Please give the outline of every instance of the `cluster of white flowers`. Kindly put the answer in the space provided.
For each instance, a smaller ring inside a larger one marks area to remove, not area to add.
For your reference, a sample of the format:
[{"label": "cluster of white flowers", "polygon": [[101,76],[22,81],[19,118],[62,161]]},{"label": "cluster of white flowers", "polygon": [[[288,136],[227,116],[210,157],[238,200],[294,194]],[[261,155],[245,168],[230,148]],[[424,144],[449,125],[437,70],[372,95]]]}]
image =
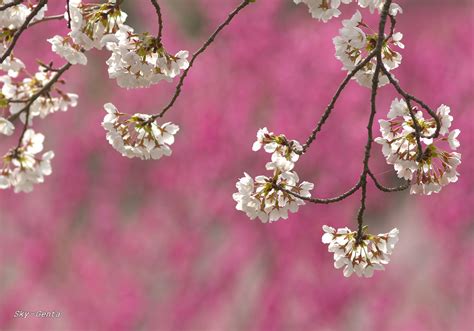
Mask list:
[{"label": "cluster of white flowers", "polygon": [[[19,59],[15,57],[14,56],[12,52],[4,61],[4,62],[0,64],[0,70],[6,72],[7,72],[8,76],[15,78],[19,75],[19,74],[25,67],[24,63]],[[6,49],[7,49],[7,45],[2,42],[1,44],[0,42],[0,55],[5,53]]]},{"label": "cluster of white flowers", "polygon": [[388,120],[379,120],[382,136],[374,140],[383,146],[383,153],[388,163],[393,165],[399,177],[412,181],[410,193],[428,195],[439,192],[442,187],[457,181],[459,175],[456,169],[461,162],[461,154],[452,151],[448,152],[443,149],[448,147],[452,150],[456,150],[460,145],[458,138],[460,130],[450,130],[452,119],[449,107],[442,105],[437,109],[436,113],[441,125],[438,139],[429,138],[436,132],[436,123],[434,119],[424,119],[422,112],[412,109],[422,136],[420,141],[425,150],[420,161],[418,157],[418,147],[416,137],[415,125],[406,102],[402,100],[395,99],[388,114]]},{"label": "cluster of white flowers", "polygon": [[[341,4],[348,4],[353,2],[353,0],[292,0],[296,4],[304,3],[309,7],[309,11],[313,18],[324,22],[328,21],[334,17],[338,17],[342,13],[339,9]],[[358,5],[363,8],[369,8],[372,14],[375,9],[376,9],[380,12],[382,9],[385,2],[384,0],[356,0]],[[397,13],[402,11],[400,6],[398,4],[392,3],[389,9],[390,15],[395,16]]]},{"label": "cluster of white flowers", "polygon": [[70,21],[71,25],[71,30],[66,37],[57,35],[47,40],[52,44],[52,50],[71,64],[76,64],[87,65],[87,59],[84,52],[93,48],[102,49],[108,41],[115,40],[114,34],[120,29],[127,17],[126,13],[122,12],[113,0],[102,4],[92,4],[84,3],[80,0],[72,0],[69,5],[70,19],[67,12],[65,14],[65,19]]},{"label": "cluster of white flowers", "polygon": [[58,54],[68,62],[74,65],[78,64],[85,65],[87,64],[87,58],[85,54],[81,51],[81,47],[75,43],[71,42],[71,38],[69,37],[64,38],[58,35],[57,35],[52,38],[46,40],[52,45],[52,51]]},{"label": "cluster of white flowers", "polygon": [[[14,31],[22,26],[26,19],[31,13],[35,6],[27,5],[21,3],[10,7],[0,12],[0,29],[5,30],[9,30]],[[31,22],[34,22],[42,19],[47,9],[47,5],[46,5],[40,9],[40,10],[33,18]],[[0,7],[6,5],[13,3],[16,0],[0,0]],[[8,31],[1,31],[4,33]]]},{"label": "cluster of white flowers", "polygon": [[280,169],[286,169],[291,170],[294,166],[295,162],[298,161],[302,148],[301,144],[295,140],[288,140],[283,134],[276,136],[273,132],[269,132],[267,128],[265,127],[257,131],[257,138],[252,147],[252,151],[257,151],[263,148],[268,153],[272,154],[271,158],[272,162],[279,165]]},{"label": "cluster of white flowers", "polygon": [[[1,83],[0,97],[5,99],[9,108],[10,113],[14,115],[23,110],[26,106],[31,98],[39,92],[54,76],[55,72],[49,71],[44,67],[40,66],[38,72],[33,76],[27,77],[20,81],[15,81],[8,75],[0,76],[0,85]],[[59,88],[55,88],[54,93],[50,89],[41,95],[30,105],[29,116],[30,121],[35,117],[43,118],[52,113],[59,111],[67,111],[69,107],[76,107],[78,99],[77,94],[63,92]],[[20,114],[20,118],[24,123],[26,116],[25,111]]]},{"label": "cluster of white flowers", "polygon": [[116,42],[107,42],[107,47],[112,53],[111,57],[107,60],[109,77],[117,80],[118,86],[126,88],[139,88],[148,87],[162,80],[170,81],[180,74],[181,70],[185,70],[189,67],[189,63],[187,59],[189,55],[189,51],[180,51],[174,56],[168,53],[164,48],[161,41],[147,33],[140,34],[136,34],[131,27],[124,26],[115,34]]},{"label": "cluster of white flowers", "polygon": [[7,154],[3,156],[3,168],[0,173],[0,189],[6,189],[13,187],[15,193],[22,192],[32,192],[34,183],[35,184],[44,182],[44,176],[49,176],[52,172],[50,160],[55,156],[52,150],[41,155],[38,155],[43,149],[44,136],[39,133],[35,133],[32,129],[28,129],[25,133],[22,140],[21,146],[10,150]]},{"label": "cluster of white flowers", "polygon": [[143,160],[154,159],[159,159],[163,156],[169,156],[173,153],[170,147],[174,142],[174,136],[179,130],[178,126],[169,122],[159,125],[153,120],[151,115],[137,113],[132,116],[118,112],[117,108],[111,103],[108,103],[103,106],[107,113],[101,125],[107,130],[107,139],[112,146],[124,156],[131,158],[137,157]]},{"label": "cluster of white flowers", "polygon": [[334,267],[337,269],[344,267],[343,271],[344,277],[349,277],[354,273],[360,277],[372,277],[374,270],[385,270],[384,265],[388,264],[393,250],[399,239],[399,230],[395,228],[388,233],[374,235],[366,233],[366,226],[361,240],[357,241],[357,231],[352,231],[348,228],[335,229],[327,225],[323,226],[324,234],[322,237],[322,242],[328,245],[328,251],[334,254]]},{"label": "cluster of white flowers", "polygon": [[71,22],[71,30],[67,37],[56,36],[48,40],[52,45],[52,50],[72,64],[87,64],[87,59],[83,52],[93,48],[102,49],[105,45],[112,54],[107,61],[109,77],[116,80],[119,86],[125,88],[141,88],[148,87],[162,80],[172,81],[181,71],[190,67],[187,59],[190,54],[186,51],[181,51],[173,56],[167,52],[158,38],[145,33],[139,34],[135,33],[132,27],[124,24],[128,14],[122,12],[114,0],[109,1],[103,4],[84,4],[79,0],[75,0],[70,2]]},{"label": "cluster of white flowers", "polygon": [[258,176],[254,179],[246,173],[244,173],[245,177],[239,179],[236,185],[238,192],[233,194],[233,199],[237,202],[236,209],[245,212],[249,218],[253,220],[257,217],[263,222],[275,221],[281,218],[288,219],[288,211],[295,213],[301,205],[305,204],[303,200],[294,196],[286,191],[290,191],[304,197],[310,197],[311,195],[309,191],[313,189],[314,185],[305,181],[299,184],[299,178],[296,172],[292,170],[302,148],[300,144],[294,140],[289,140],[283,135],[277,136],[267,130],[267,128],[262,128],[257,133],[257,140],[253,145],[253,150],[258,151],[263,147],[265,151],[272,154],[272,162],[266,163],[266,169],[274,172],[272,177],[262,176]]},{"label": "cluster of white flowers", "polygon": [[[351,71],[364,61],[365,57],[375,49],[378,38],[378,34],[371,34],[365,33],[370,31],[368,26],[363,22],[361,14],[358,10],[350,20],[343,20],[343,28],[339,30],[340,35],[335,37],[333,41],[336,51],[336,57],[343,63],[343,70]],[[400,65],[402,58],[401,54],[393,50],[390,46],[396,46],[400,48],[405,48],[401,41],[403,36],[400,32],[392,34],[389,39],[384,40],[382,48],[382,60],[388,71],[395,69]],[[371,88],[372,84],[372,78],[374,74],[376,66],[376,58],[372,58],[362,69],[357,72],[354,78],[360,85]],[[379,87],[389,83],[388,78],[380,72]]]},{"label": "cluster of white flowers", "polygon": [[[108,2],[100,4],[82,3],[81,0],[74,0],[70,2],[71,24],[71,31],[69,34],[73,41],[75,43],[85,50],[89,50],[93,48],[102,49],[105,45],[107,41],[114,39],[113,35],[123,26],[127,16],[126,12],[121,11],[115,0],[109,0]],[[66,12],[65,18],[68,19]]]}]

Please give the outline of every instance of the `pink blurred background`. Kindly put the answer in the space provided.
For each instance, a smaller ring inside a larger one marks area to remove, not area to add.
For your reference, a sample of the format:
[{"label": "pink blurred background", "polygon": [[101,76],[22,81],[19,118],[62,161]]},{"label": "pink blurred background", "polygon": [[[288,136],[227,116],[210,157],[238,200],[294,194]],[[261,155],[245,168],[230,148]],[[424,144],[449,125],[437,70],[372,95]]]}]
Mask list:
[{"label": "pink blurred background", "polygon": [[[246,171],[255,176],[263,173],[267,155],[250,151],[257,131],[261,126],[304,142],[345,74],[334,56],[333,39],[341,25],[340,18],[324,24],[311,19],[304,6],[294,6],[290,0],[259,0],[243,11],[196,63],[176,105],[164,118],[181,126],[171,157],[148,162],[123,158],[109,146],[100,124],[104,115],[102,104],[112,101],[121,111],[155,113],[170,99],[174,85],[164,82],[145,90],[125,91],[106,77],[106,52],[89,52],[89,67],[75,67],[64,76],[68,83],[65,90],[81,94],[79,107],[35,122],[35,129],[46,134],[45,148],[56,152],[53,175],[29,195],[0,191],[0,330],[220,330],[305,330],[468,331],[474,324],[473,278],[474,274],[473,163],[473,10],[472,1],[399,1],[406,12],[398,18],[398,30],[405,34],[402,66],[394,72],[404,87],[436,109],[442,102],[450,106],[455,117],[453,127],[461,129],[461,180],[435,196],[414,198],[405,192],[386,195],[370,187],[367,218],[372,233],[385,232],[398,226],[401,239],[385,272],[377,272],[372,279],[344,278],[341,271],[333,269],[333,258],[321,242],[322,224],[354,227],[360,194],[333,206],[306,205],[288,219],[267,225],[251,220],[236,210],[232,197],[237,179]],[[323,197],[338,195],[354,184],[361,169],[369,105],[369,90],[352,83],[344,94],[317,142],[296,166],[301,178],[316,183],[313,195]],[[161,0],[165,19],[164,42],[170,53],[184,49],[195,50],[239,2],[212,0]],[[35,26],[21,41],[18,53],[34,72],[36,58],[48,61],[52,56],[45,38],[65,31],[63,21]],[[148,1],[126,1],[130,24],[140,31],[156,31],[156,17]],[[390,167],[384,163],[379,145],[375,145],[371,167],[384,183],[394,185],[397,181]],[[61,319],[13,319],[16,310],[60,310]],[[390,87],[382,89],[378,102],[378,118],[384,117],[396,92]],[[51,1],[49,14],[59,14],[65,2]],[[356,7],[346,6],[341,18],[350,18]],[[1,142],[3,152],[12,144]],[[371,24],[377,20],[364,12]]]}]

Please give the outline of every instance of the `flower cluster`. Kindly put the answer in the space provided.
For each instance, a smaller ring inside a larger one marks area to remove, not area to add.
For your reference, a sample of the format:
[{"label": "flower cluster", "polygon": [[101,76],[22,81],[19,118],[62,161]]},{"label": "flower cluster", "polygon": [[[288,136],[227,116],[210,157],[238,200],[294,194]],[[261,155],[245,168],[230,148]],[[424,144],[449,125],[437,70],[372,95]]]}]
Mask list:
[{"label": "flower cluster", "polygon": [[[2,83],[0,94],[0,99],[3,98],[8,106],[11,114],[14,115],[21,112],[20,117],[24,123],[26,116],[25,110],[30,99],[43,90],[44,86],[48,84],[56,72],[47,70],[47,68],[40,66],[38,72],[33,76],[27,77],[20,81],[14,81],[9,75],[0,76],[0,83]],[[74,107],[77,105],[78,95],[71,93],[66,93],[56,87],[53,91],[49,89],[43,92],[29,107],[29,117],[30,121],[35,117],[43,118],[52,113],[59,111],[67,111],[69,107]]]},{"label": "flower cluster", "polygon": [[[382,150],[388,164],[393,164],[398,176],[411,181],[410,193],[415,194],[424,194],[428,195],[439,192],[443,186],[457,181],[459,175],[456,170],[461,161],[461,155],[456,152],[444,150],[442,144],[454,151],[461,145],[457,139],[461,130],[450,130],[452,119],[449,107],[442,105],[437,109],[436,113],[441,125],[438,138],[432,138],[436,131],[436,119],[424,119],[422,112],[413,108],[411,114],[406,101],[395,99],[388,114],[388,120],[379,120],[382,136],[374,140],[383,146]],[[420,157],[417,143],[415,122],[421,133],[420,142],[424,148],[424,152]]]},{"label": "flower cluster", "polygon": [[113,35],[117,32],[124,23],[127,17],[126,13],[121,11],[115,0],[109,0],[108,2],[100,4],[86,3],[82,3],[81,0],[70,1],[71,25],[71,31],[69,34],[74,43],[78,45],[85,50],[89,50],[93,48],[102,49],[108,40],[113,39]]},{"label": "flower cluster", "polygon": [[[326,22],[334,17],[338,17],[342,13],[339,9],[341,4],[348,4],[353,2],[353,0],[293,0],[294,3],[297,4],[303,3],[307,5],[310,13],[312,16],[314,18],[321,21]],[[385,0],[357,0],[358,5],[363,8],[369,8],[372,14],[376,8],[379,12],[382,10]],[[400,6],[398,4],[392,3],[389,9],[390,15],[395,16],[397,13],[402,11]]]},{"label": "flower cluster", "polygon": [[43,149],[44,136],[39,133],[35,133],[32,129],[28,129],[25,133],[19,147],[12,149],[3,157],[3,167],[0,174],[0,189],[6,189],[13,187],[15,193],[22,192],[32,192],[34,183],[35,184],[44,182],[44,176],[49,176],[52,172],[50,160],[55,156],[52,151],[46,152],[40,156],[38,155]]},{"label": "flower cluster", "polygon": [[288,140],[283,134],[276,136],[273,132],[269,132],[267,128],[265,127],[257,131],[257,138],[252,147],[252,151],[257,151],[263,148],[268,153],[272,154],[271,161],[280,166],[280,169],[287,169],[291,170],[294,166],[294,164],[299,158],[302,148],[301,144],[295,140]]},{"label": "flower cluster", "polygon": [[[343,70],[351,71],[359,65],[366,57],[370,53],[375,49],[378,38],[378,33],[369,33],[369,27],[363,22],[361,14],[358,10],[351,19],[343,21],[343,28],[339,30],[340,35],[335,37],[333,41],[336,51],[336,57],[343,63]],[[401,41],[403,35],[398,32],[384,39],[382,47],[382,61],[388,71],[395,69],[400,65],[402,58],[401,54],[391,49],[391,47],[396,46],[400,48],[405,48]],[[354,78],[360,85],[371,88],[372,84],[372,78],[374,74],[376,66],[376,59],[372,58],[364,67],[355,74]],[[389,83],[389,79],[380,72],[379,83],[379,87]]]},{"label": "flower cluster", "polygon": [[113,104],[108,103],[103,106],[107,113],[101,125],[107,130],[107,139],[112,146],[124,156],[131,158],[138,157],[143,160],[154,159],[159,159],[163,156],[169,156],[173,153],[170,147],[174,142],[174,136],[179,130],[178,126],[169,122],[159,125],[153,120],[151,115],[137,113],[130,117],[126,114],[119,112]]},{"label": "flower cluster", "polygon": [[174,56],[168,53],[164,48],[160,40],[147,33],[136,34],[131,27],[123,26],[115,35],[117,41],[108,43],[107,47],[112,53],[111,57],[107,60],[109,77],[117,80],[118,86],[126,88],[139,88],[148,87],[162,80],[170,81],[174,78],[179,75],[181,70],[185,70],[189,67],[189,63],[187,59],[190,54],[186,51],[180,51]]},{"label": "flower cluster", "polygon": [[[0,29],[3,30],[1,33],[9,33],[6,30],[14,31],[21,27],[34,8],[34,6],[22,4],[21,3],[10,7],[0,12]],[[33,18],[31,22],[34,22],[42,19],[47,9],[47,5],[46,5],[40,9],[40,10]],[[14,2],[16,0],[0,0],[0,6],[8,5]]]},{"label": "flower cluster", "polygon": [[374,235],[366,233],[367,227],[364,228],[364,232],[359,240],[357,240],[357,231],[351,231],[348,227],[337,229],[324,225],[323,229],[325,233],[322,237],[322,242],[328,245],[328,251],[334,254],[334,267],[337,269],[344,267],[343,271],[344,277],[349,277],[354,273],[360,277],[372,277],[374,270],[385,270],[384,265],[388,264],[390,260],[390,256],[398,240],[399,230],[395,228],[388,233]]},{"label": "flower cluster", "polygon": [[304,205],[304,201],[290,193],[296,194],[302,197],[311,197],[309,190],[313,190],[314,184],[305,181],[299,184],[299,178],[296,172],[292,171],[294,164],[299,158],[298,152],[301,151],[301,145],[295,140],[289,140],[283,135],[277,136],[267,130],[267,128],[262,128],[257,133],[257,140],[253,145],[253,150],[257,151],[263,148],[267,152],[272,154],[272,162],[266,163],[266,169],[274,172],[272,177],[263,176],[258,176],[254,179],[246,173],[244,173],[245,177],[241,178],[236,185],[238,192],[233,194],[233,199],[237,202],[236,209],[245,212],[250,219],[255,219],[257,216],[262,222],[275,221],[281,218],[287,219],[289,211],[295,213],[298,209],[300,205]]},{"label": "flower cluster", "polygon": [[71,30],[66,37],[57,35],[47,40],[52,44],[52,50],[71,64],[76,64],[87,65],[87,58],[83,52],[93,48],[102,49],[105,45],[107,41],[114,40],[114,35],[120,28],[127,17],[126,13],[122,12],[114,0],[102,4],[84,3],[80,0],[74,0],[69,3],[70,18],[66,12],[65,17],[71,24]]}]

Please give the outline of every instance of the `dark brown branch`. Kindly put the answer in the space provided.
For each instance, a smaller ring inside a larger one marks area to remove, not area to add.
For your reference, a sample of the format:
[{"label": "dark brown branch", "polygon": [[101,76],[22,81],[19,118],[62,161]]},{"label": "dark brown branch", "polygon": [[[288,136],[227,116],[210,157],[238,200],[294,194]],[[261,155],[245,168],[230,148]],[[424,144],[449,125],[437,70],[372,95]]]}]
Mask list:
[{"label": "dark brown branch", "polygon": [[336,103],[342,92],[352,78],[360,70],[376,55],[375,51],[368,55],[365,59],[348,74],[339,87],[336,92],[328,106],[320,119],[317,125],[308,138],[306,142],[303,146],[302,150],[299,154],[305,153],[312,143],[316,138],[317,133],[321,130],[326,121],[330,115]]},{"label": "dark brown branch", "polygon": [[386,1],[382,10],[379,26],[378,37],[375,50],[376,54],[376,66],[372,80],[371,99],[371,111],[367,128],[367,142],[365,148],[365,152],[363,164],[363,171],[360,178],[361,186],[361,204],[357,216],[358,225],[357,238],[357,242],[360,243],[363,238],[363,218],[366,207],[367,189],[367,176],[369,172],[369,162],[371,154],[371,150],[373,141],[373,127],[376,111],[376,102],[379,80],[379,75],[381,71],[381,67],[383,66],[382,53],[382,49],[384,41],[384,34],[387,17],[392,0],[386,0]]},{"label": "dark brown branch", "polygon": [[361,182],[359,181],[355,186],[348,191],[336,197],[332,198],[324,198],[326,199],[318,198],[314,198],[304,197],[296,193],[274,184],[274,188],[280,190],[298,198],[305,201],[311,202],[317,204],[329,204],[341,201],[347,198],[352,195],[359,190],[361,186]]},{"label": "dark brown branch", "polygon": [[67,13],[68,17],[67,24],[68,28],[71,29],[71,21],[70,4],[70,0],[66,0]]},{"label": "dark brown branch", "polygon": [[2,6],[0,6],[0,11],[3,11],[11,7],[21,4],[24,0],[16,0],[8,4],[6,4]]},{"label": "dark brown branch", "polygon": [[150,0],[155,9],[157,15],[158,21],[158,33],[157,38],[160,43],[161,43],[163,27],[163,22],[162,17],[161,8],[157,0]]},{"label": "dark brown branch", "polygon": [[175,92],[170,102],[163,109],[160,113],[152,116],[150,120],[153,121],[162,116],[172,107],[178,98],[181,93],[182,87],[187,76],[195,61],[197,57],[201,54],[212,44],[216,37],[233,19],[239,12],[255,0],[244,0],[239,6],[230,13],[225,21],[220,25],[218,27],[205,43],[201,47],[201,48],[194,53],[189,63],[189,67],[185,70],[181,76],[179,81],[176,87]]},{"label": "dark brown branch", "polygon": [[40,0],[40,1],[37,5],[27,17],[21,27],[16,31],[14,35],[11,43],[0,59],[0,64],[2,64],[6,58],[10,55],[22,33],[27,29],[29,25],[32,20],[43,7],[47,4],[48,0]]},{"label": "dark brown branch", "polygon": [[390,188],[386,187],[381,184],[380,183],[372,172],[369,170],[368,174],[372,179],[377,188],[381,191],[389,193],[403,191],[409,188],[410,184],[409,180],[408,182],[407,180],[405,184],[396,187]]},{"label": "dark brown branch", "polygon": [[[24,107],[18,112],[12,115],[8,118],[9,121],[13,121],[17,119],[23,112],[27,112],[26,118],[27,117],[28,119],[29,115],[29,110],[32,104],[42,95],[51,89],[52,86],[57,82],[64,72],[68,70],[72,65],[68,63],[58,69],[55,75],[36,93],[30,98],[29,99]],[[25,126],[28,126],[28,120],[25,121]]]}]

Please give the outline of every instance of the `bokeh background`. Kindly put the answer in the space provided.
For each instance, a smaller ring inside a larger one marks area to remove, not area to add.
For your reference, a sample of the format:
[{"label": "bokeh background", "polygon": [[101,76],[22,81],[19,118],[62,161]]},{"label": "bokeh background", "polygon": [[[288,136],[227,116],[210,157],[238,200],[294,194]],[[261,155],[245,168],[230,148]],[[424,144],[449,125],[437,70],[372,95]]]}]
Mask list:
[{"label": "bokeh background", "polygon": [[[358,194],[334,206],[307,205],[287,220],[266,224],[250,220],[236,209],[232,197],[237,179],[246,171],[255,176],[263,173],[268,155],[250,151],[257,129],[263,126],[304,142],[345,74],[334,56],[333,39],[341,25],[340,18],[325,24],[312,20],[304,6],[294,6],[291,0],[259,0],[244,11],[196,63],[189,76],[180,99],[164,119],[181,125],[171,157],[148,162],[123,158],[109,146],[100,124],[104,115],[102,104],[112,102],[123,112],[155,113],[169,101],[174,85],[164,82],[147,90],[125,91],[107,78],[106,66],[107,52],[90,52],[88,67],[76,66],[66,74],[65,90],[81,94],[79,107],[35,122],[35,129],[46,134],[45,148],[56,152],[53,175],[29,195],[0,191],[0,330],[160,330],[198,331],[305,330],[468,331],[474,326],[473,275],[474,268],[473,165],[473,10],[472,1],[399,1],[406,12],[398,18],[398,30],[404,33],[403,65],[394,72],[404,87],[435,108],[444,103],[450,106],[455,119],[453,127],[462,129],[460,181],[443,189],[441,193],[430,197],[412,197],[406,192],[387,195],[370,187],[367,220],[374,234],[400,228],[400,241],[385,272],[377,272],[372,279],[344,278],[341,271],[333,269],[333,258],[321,242],[322,224],[354,227],[359,198]],[[335,196],[354,184],[361,169],[369,105],[369,90],[352,83],[343,95],[317,142],[296,166],[301,178],[316,183],[313,195],[321,197]],[[195,50],[239,2],[212,0],[161,0],[165,19],[164,42],[170,53],[182,49]],[[33,27],[29,36],[22,37],[16,54],[26,60],[32,73],[36,70],[35,59],[62,61],[51,54],[45,38],[65,31],[63,20]],[[139,31],[156,31],[156,16],[148,1],[125,1],[130,22]],[[375,145],[371,166],[383,183],[394,185],[398,182],[390,167],[384,163],[379,145]],[[60,310],[61,319],[13,319],[16,310]],[[378,98],[378,118],[385,117],[396,91],[386,86]],[[49,14],[61,13],[64,1],[51,1]],[[346,6],[341,18],[350,18],[356,7]],[[377,16],[363,15],[375,27]],[[1,141],[5,153],[12,141]]]}]

